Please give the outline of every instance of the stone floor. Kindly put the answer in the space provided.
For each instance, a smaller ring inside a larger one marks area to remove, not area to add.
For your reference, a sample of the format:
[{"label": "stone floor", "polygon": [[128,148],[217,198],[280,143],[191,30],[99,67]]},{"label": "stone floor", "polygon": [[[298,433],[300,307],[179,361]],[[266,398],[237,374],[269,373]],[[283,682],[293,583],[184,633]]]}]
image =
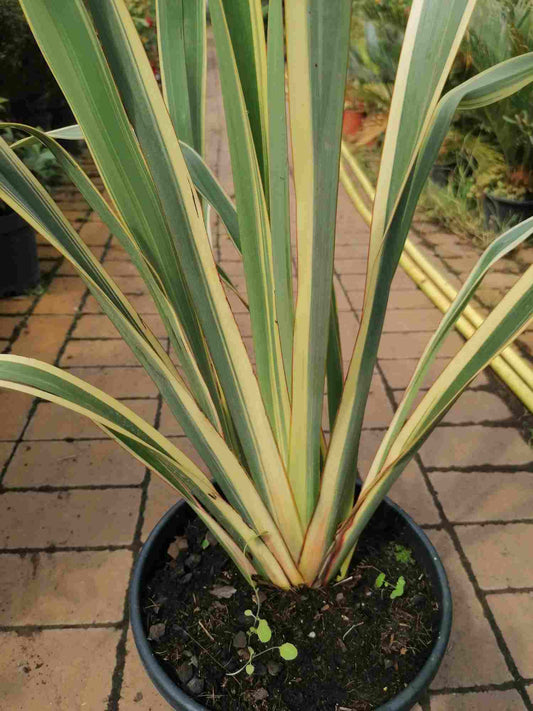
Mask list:
[{"label": "stone floor", "polygon": [[[7,711],[161,711],[168,708],[153,689],[139,663],[128,626],[126,594],[134,560],[148,532],[174,500],[173,493],[100,434],[94,426],[56,407],[7,390],[0,392],[0,709]],[[480,376],[452,410],[393,489],[392,496],[426,529],[443,558],[453,589],[455,613],[453,635],[443,666],[418,711],[512,711],[533,708],[533,576],[532,451],[524,435],[524,409],[488,371]],[[36,295],[0,301],[0,346],[7,352],[35,356],[64,367],[119,398],[190,450],[151,384],[70,268],[50,246],[39,244],[45,291]],[[436,309],[402,272],[395,279],[367,415],[359,467],[365,471],[439,315]],[[339,303],[343,350],[346,359],[353,345],[362,302],[367,232],[344,194],[340,194],[335,282]],[[56,197],[80,234],[160,337],[164,338],[155,310],[122,250],[74,192],[65,186]],[[216,75],[209,71],[208,157],[224,184],[231,189],[228,153],[223,138],[220,98]],[[243,274],[227,239],[215,224],[215,252],[225,270],[239,282]],[[445,344],[433,375],[446,363],[462,342],[454,333]],[[425,250],[432,229],[422,226],[413,238]],[[246,336],[246,319],[237,315]]]}]

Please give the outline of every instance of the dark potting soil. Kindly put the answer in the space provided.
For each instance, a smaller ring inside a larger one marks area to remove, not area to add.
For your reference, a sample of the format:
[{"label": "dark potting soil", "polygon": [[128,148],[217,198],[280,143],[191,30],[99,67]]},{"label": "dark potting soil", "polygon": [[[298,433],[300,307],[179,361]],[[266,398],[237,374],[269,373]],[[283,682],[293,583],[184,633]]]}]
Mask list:
[{"label": "dark potting soil", "polygon": [[[371,711],[405,688],[425,663],[437,635],[438,607],[424,573],[412,557],[402,531],[377,514],[361,538],[347,577],[325,588],[282,591],[267,585],[259,585],[260,617],[268,622],[273,638],[264,644],[250,628],[258,624],[246,610],[257,614],[257,598],[223,551],[197,519],[188,525],[184,534],[174,542],[144,591],[143,613],[152,648],[166,671],[187,694],[212,711]],[[276,647],[288,641],[298,649],[298,657],[290,662],[282,659]],[[248,646],[255,650],[252,675],[244,668],[249,658]],[[400,577],[405,580],[404,593],[390,599]],[[242,668],[238,675],[227,675]]]}]

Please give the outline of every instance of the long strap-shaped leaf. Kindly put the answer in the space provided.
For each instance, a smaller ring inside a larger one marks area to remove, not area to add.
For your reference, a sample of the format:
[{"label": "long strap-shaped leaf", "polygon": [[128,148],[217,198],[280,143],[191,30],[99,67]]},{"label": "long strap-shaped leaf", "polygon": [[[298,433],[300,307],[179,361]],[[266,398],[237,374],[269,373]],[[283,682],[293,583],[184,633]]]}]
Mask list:
[{"label": "long strap-shaped leaf", "polygon": [[287,0],[285,4],[290,117],[296,203],[298,261],[298,292],[295,317],[292,389],[293,394],[289,468],[289,474],[302,520],[308,522],[316,504],[320,478],[320,440],[325,368],[331,307],[334,243],[343,100],[348,53],[351,1],[347,0]]},{"label": "long strap-shaped leaf", "polygon": [[272,244],[274,279],[276,290],[277,314],[283,358],[289,391],[291,392],[294,313],[291,246],[288,149],[285,80],[284,28],[282,0],[270,0],[268,18],[268,45],[267,50],[268,84],[269,154],[269,203]]},{"label": "long strap-shaped leaf", "polygon": [[[0,123],[0,126],[7,126],[29,134],[31,140],[38,140],[50,150],[65,173],[76,186],[84,198],[116,237],[125,250],[147,285],[169,334],[189,386],[203,411],[213,424],[218,427],[218,416],[207,387],[199,370],[186,335],[176,314],[161,285],[126,226],[115,214],[74,159],[51,136],[51,132],[47,133],[24,125],[11,123]],[[27,144],[29,139],[23,139],[11,145],[11,150]],[[78,126],[69,128],[68,132],[74,136],[73,129],[77,129],[77,137],[83,137]],[[60,138],[64,138],[65,128],[52,132]]]},{"label": "long strap-shaped leaf", "polygon": [[146,327],[112,280],[62,215],[54,203],[4,141],[0,138],[0,196],[15,209],[73,263],[100,305],[155,383],[165,400],[229,499],[243,515],[248,516],[257,530],[269,532],[276,547],[276,552],[292,578],[299,579],[291,557],[268,511],[249,478],[226,443],[201,411],[157,340]]},{"label": "long strap-shaped leaf", "polygon": [[334,544],[321,571],[317,582],[321,583],[329,581],[339,568],[343,559],[355,545],[361,532],[377,507],[418,449],[470,382],[510,343],[526,328],[533,315],[533,266],[531,266],[506,295],[448,365],[424,397],[398,436],[379,475],[370,482],[364,482],[362,491],[352,512],[337,534]]},{"label": "long strap-shaped leaf", "polygon": [[159,59],[164,96],[177,136],[196,150],[202,156],[204,152],[205,96],[206,74],[206,0],[158,0],[156,9],[159,53]]},{"label": "long strap-shaped leaf", "polygon": [[[268,194],[269,168],[268,140],[267,69],[266,47],[261,0],[221,0],[228,30],[230,35],[239,79],[247,112],[265,194]],[[210,5],[213,27],[216,33],[216,17],[217,9]]]},{"label": "long strap-shaped leaf", "polygon": [[203,376],[215,402],[217,397],[216,381],[203,336],[181,270],[176,247],[151,176],[121,101],[84,4],[81,0],[22,0],[21,4],[38,44],[71,106],[94,158],[107,190],[117,209],[147,260],[154,268],[163,283],[167,295],[180,319]]},{"label": "long strap-shaped leaf", "polygon": [[[302,541],[302,532],[286,476],[247,354],[218,276],[197,200],[169,117],[145,53],[125,6],[112,1],[104,4],[95,3],[94,16],[99,18],[99,37],[95,32],[81,0],[54,1],[52,13],[46,0],[22,0],[34,32],[57,76],[61,79],[68,97],[75,109],[79,123],[99,163],[104,159],[114,169],[116,159],[122,172],[115,187],[122,195],[131,184],[131,174],[122,168],[122,144],[125,139],[120,135],[114,136],[114,144],[109,145],[110,133],[102,117],[112,110],[122,117],[123,109],[114,92],[114,86],[97,39],[105,40],[109,63],[113,65],[114,75],[158,186],[159,205],[163,204],[173,238],[172,247],[179,246],[180,258],[187,267],[185,276],[204,330],[251,472],[293,551],[298,552]],[[172,257],[162,267],[162,273],[177,276]],[[104,156],[98,156],[95,145],[100,149],[100,132],[105,137]],[[94,66],[102,73],[99,78],[86,74]],[[89,100],[93,93],[99,97],[96,103]],[[108,149],[121,147],[110,156]]]},{"label": "long strap-shaped leaf", "polygon": [[190,501],[192,496],[199,499],[216,517],[249,545],[251,551],[258,553],[261,564],[276,574],[283,587],[287,587],[287,579],[276,560],[262,541],[269,536],[259,537],[224,500],[217,492],[209,480],[187,456],[156,430],[123,404],[82,380],[55,367],[36,360],[19,356],[1,355],[0,360],[0,387],[11,388],[43,398],[90,418],[112,436],[133,455],[154,470],[175,487]]},{"label": "long strap-shaped leaf", "polygon": [[288,440],[290,413],[287,380],[284,367],[278,321],[278,310],[283,308],[282,293],[276,294],[274,261],[268,212],[246,106],[237,68],[235,56],[221,0],[213,0],[210,5],[222,86],[239,223],[239,229],[248,296],[259,383],[282,456],[286,461],[288,454]]},{"label": "long strap-shaped leaf", "polygon": [[510,229],[499,237],[485,250],[449,308],[425,349],[417,366],[391,424],[379,448],[365,481],[371,482],[384,464],[393,442],[403,426],[416,396],[445,339],[457,321],[482,280],[492,266],[501,258],[517,247],[533,233],[533,217]]},{"label": "long strap-shaped leaf", "polygon": [[[305,576],[313,579],[317,569],[317,562],[325,552],[338,524],[343,504],[342,497],[356,477],[356,463],[362,423],[376,359],[391,282],[399,260],[403,243],[395,244],[391,255],[384,261],[383,248],[389,216],[401,190],[407,181],[419,147],[474,6],[476,0],[452,0],[446,3],[437,3],[430,0],[415,0],[412,5],[399,64],[381,163],[373,214],[363,314],[324,468],[320,496],[301,560]],[[433,27],[439,27],[439,41],[435,42]]]}]

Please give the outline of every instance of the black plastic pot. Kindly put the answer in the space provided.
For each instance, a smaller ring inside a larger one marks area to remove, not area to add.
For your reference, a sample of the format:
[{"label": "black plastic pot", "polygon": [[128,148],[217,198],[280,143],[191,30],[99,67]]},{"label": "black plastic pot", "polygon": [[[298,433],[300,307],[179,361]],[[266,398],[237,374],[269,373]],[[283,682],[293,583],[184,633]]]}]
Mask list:
[{"label": "black plastic pot", "polygon": [[455,161],[451,162],[434,164],[430,173],[431,180],[436,184],[442,187],[446,187],[448,184],[457,167],[457,163]]},{"label": "black plastic pot", "polygon": [[[179,502],[165,514],[153,530],[145,544],[136,562],[129,594],[130,618],[135,642],[143,664],[150,678],[159,692],[172,708],[181,711],[206,711],[204,707],[184,693],[168,675],[152,652],[144,627],[141,612],[141,597],[144,586],[158,562],[162,559],[171,541],[185,530],[186,523],[195,516],[185,502]],[[435,549],[425,534],[404,511],[387,498],[382,505],[385,509],[384,514],[395,518],[407,526],[408,542],[417,561],[425,570],[439,605],[440,617],[438,638],[428,659],[413,681],[399,694],[379,707],[376,711],[409,711],[428,688],[440,665],[449,639],[452,621],[452,602],[448,581],[442,564]]]},{"label": "black plastic pot", "polygon": [[36,286],[40,278],[39,264],[34,230],[16,213],[11,212],[5,215],[0,215],[0,297],[12,296],[21,294]]},{"label": "black plastic pot", "polygon": [[492,195],[485,193],[483,197],[483,209],[485,225],[486,229],[501,230],[503,226],[507,228],[517,224],[526,219],[533,216],[533,200],[516,200]]}]

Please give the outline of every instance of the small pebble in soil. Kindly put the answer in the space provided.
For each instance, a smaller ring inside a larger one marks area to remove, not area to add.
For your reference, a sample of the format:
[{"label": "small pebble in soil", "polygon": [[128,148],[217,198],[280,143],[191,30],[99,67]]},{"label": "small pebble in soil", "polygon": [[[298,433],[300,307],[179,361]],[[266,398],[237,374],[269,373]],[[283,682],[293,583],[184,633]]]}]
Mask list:
[{"label": "small pebble in soil", "polygon": [[200,554],[194,553],[193,553],[185,559],[185,566],[190,569],[193,569],[198,566],[201,561],[202,558]]},{"label": "small pebble in soil", "polygon": [[241,630],[234,635],[233,640],[233,646],[237,649],[243,649],[247,647],[248,641],[246,633]]},{"label": "small pebble in soil", "polygon": [[199,677],[195,676],[186,684],[187,691],[194,696],[196,696],[202,693],[204,689],[205,683],[204,679],[200,679]]},{"label": "small pebble in soil", "polygon": [[267,667],[268,673],[272,676],[277,676],[280,672],[282,668],[282,666],[279,662],[271,660],[267,663]]},{"label": "small pebble in soil", "polygon": [[184,662],[177,667],[176,670],[177,675],[181,683],[185,685],[192,679],[194,672],[193,665],[189,662]]},{"label": "small pebble in soil", "polygon": [[166,623],[157,623],[150,626],[149,632],[148,639],[153,641],[157,641],[161,639],[165,633],[166,629]]}]

